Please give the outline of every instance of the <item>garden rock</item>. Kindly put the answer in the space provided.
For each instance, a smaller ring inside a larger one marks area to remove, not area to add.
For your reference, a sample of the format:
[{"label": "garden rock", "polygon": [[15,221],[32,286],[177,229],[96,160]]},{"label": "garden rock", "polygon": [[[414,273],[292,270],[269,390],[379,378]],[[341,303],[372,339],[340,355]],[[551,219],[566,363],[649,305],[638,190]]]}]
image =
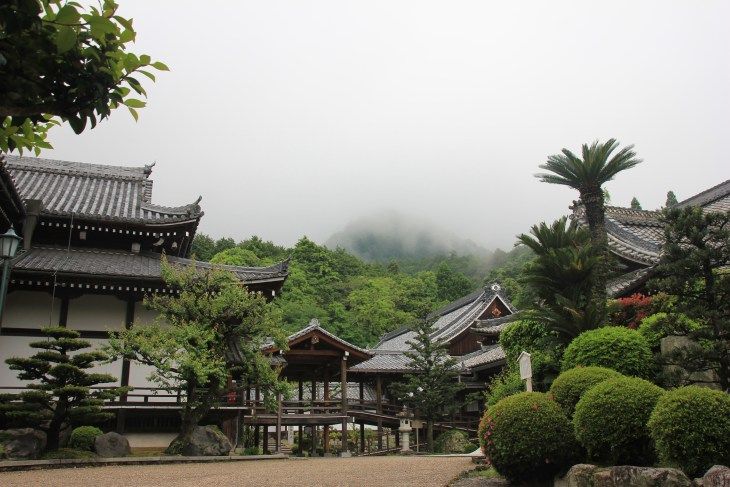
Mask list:
[{"label": "garden rock", "polygon": [[189,443],[184,446],[181,453],[186,456],[224,456],[229,454],[232,449],[232,445],[228,439],[219,429],[214,426],[209,425],[207,426],[198,426],[194,429]]},{"label": "garden rock", "polygon": [[730,486],[730,467],[719,465],[715,465],[706,472],[702,479],[702,483],[703,487],[725,487]]},{"label": "garden rock", "polygon": [[132,452],[127,438],[122,435],[115,432],[110,432],[96,437],[94,444],[94,449],[97,454],[102,457],[123,457],[128,455]]},{"label": "garden rock", "polygon": [[598,467],[588,464],[577,464],[570,468],[570,469],[564,478],[561,482],[556,481],[556,486],[560,484],[560,487],[591,487],[593,474],[594,474]]},{"label": "garden rock", "polygon": [[6,458],[22,460],[29,460],[38,459],[42,454],[46,446],[47,441],[47,437],[45,432],[31,428],[20,428],[0,431],[0,445],[2,445],[2,455]]},{"label": "garden rock", "polygon": [[579,464],[572,467],[564,478],[555,480],[555,487],[637,487],[692,487],[693,483],[688,479],[684,473],[677,469],[628,466],[617,466],[602,468],[586,464]]}]

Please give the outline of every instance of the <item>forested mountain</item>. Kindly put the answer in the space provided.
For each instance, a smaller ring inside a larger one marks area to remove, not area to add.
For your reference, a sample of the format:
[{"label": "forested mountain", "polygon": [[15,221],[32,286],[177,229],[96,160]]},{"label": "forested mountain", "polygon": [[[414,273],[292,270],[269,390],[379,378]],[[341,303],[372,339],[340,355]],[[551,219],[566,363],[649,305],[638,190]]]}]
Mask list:
[{"label": "forested mountain", "polygon": [[[499,254],[504,267],[492,269],[489,277],[484,279],[489,271],[485,268],[478,279],[472,267],[476,265],[472,257],[455,255],[441,256],[435,255],[418,260],[392,260],[388,263],[368,262],[341,248],[331,249],[304,237],[291,249],[254,237],[238,243],[228,237],[215,240],[204,234],[195,236],[192,253],[199,259],[216,263],[250,266],[266,266],[291,256],[290,275],[280,296],[273,303],[281,312],[284,325],[288,331],[295,331],[306,325],[312,318],[318,318],[325,328],[347,340],[362,346],[373,346],[383,333],[410,324],[441,306],[468,293],[497,276],[504,280],[506,289],[519,292],[516,276],[525,251]],[[468,277],[462,270],[470,271]]]}]

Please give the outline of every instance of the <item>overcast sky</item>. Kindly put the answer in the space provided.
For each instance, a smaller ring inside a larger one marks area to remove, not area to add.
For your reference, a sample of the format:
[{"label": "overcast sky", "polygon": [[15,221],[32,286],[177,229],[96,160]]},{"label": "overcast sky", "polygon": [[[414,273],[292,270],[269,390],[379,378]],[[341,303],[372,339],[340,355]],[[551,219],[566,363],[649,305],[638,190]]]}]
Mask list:
[{"label": "overcast sky", "polygon": [[320,243],[353,219],[394,208],[488,247],[511,247],[515,236],[534,223],[559,217],[578,193],[540,182],[532,176],[547,157],[565,147],[578,150],[581,143],[614,136],[624,144],[634,144],[644,163],[608,184],[613,204],[626,205],[636,195],[646,210],[662,205],[670,188],[681,200],[730,177],[727,145],[730,138],[730,1],[497,2],[493,1],[275,1],[120,0],[120,13],[134,18],[138,36],[135,51],[166,62],[172,71],[158,75],[158,83],[146,82],[150,102],[137,123],[122,109],[92,131],[76,136],[68,128],[56,129],[51,136],[55,149],[42,156],[86,162],[137,165],[156,162],[154,201],[175,206],[203,197],[202,232],[242,239],[254,234],[287,245],[306,234]]}]

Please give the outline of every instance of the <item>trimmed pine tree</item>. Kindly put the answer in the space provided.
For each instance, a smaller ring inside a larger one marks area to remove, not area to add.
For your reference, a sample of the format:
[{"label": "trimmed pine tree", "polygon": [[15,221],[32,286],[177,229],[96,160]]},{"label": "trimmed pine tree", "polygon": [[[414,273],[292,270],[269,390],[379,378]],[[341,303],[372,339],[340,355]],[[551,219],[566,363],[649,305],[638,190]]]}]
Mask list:
[{"label": "trimmed pine tree", "polygon": [[114,414],[103,411],[102,406],[105,400],[112,399],[128,391],[126,387],[112,387],[92,390],[94,386],[116,382],[116,378],[108,374],[91,373],[87,371],[109,358],[99,350],[81,351],[91,346],[89,342],[81,339],[79,332],[61,327],[47,327],[42,330],[48,339],[31,343],[30,347],[40,350],[29,358],[12,357],[5,361],[11,370],[19,371],[18,379],[30,382],[26,390],[15,396],[16,401],[2,403],[6,419],[42,430],[47,433],[47,451],[59,449],[60,433],[67,427],[100,423],[111,418]]}]

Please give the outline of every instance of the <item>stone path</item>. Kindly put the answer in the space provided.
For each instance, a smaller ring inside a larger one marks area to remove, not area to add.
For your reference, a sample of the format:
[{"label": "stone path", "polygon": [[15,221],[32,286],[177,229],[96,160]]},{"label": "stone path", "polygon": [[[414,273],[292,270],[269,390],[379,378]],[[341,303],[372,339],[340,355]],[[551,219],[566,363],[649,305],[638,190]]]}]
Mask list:
[{"label": "stone path", "polygon": [[315,486],[319,487],[360,486],[376,487],[396,485],[401,486],[428,486],[441,487],[446,485],[459,474],[473,465],[468,457],[405,457],[389,456],[380,457],[300,459],[202,464],[188,464],[96,467],[69,469],[58,469],[0,473],[0,484],[4,487],[27,486],[93,486],[114,487],[118,486],[153,487],[171,486],[180,487],[257,486]]}]

